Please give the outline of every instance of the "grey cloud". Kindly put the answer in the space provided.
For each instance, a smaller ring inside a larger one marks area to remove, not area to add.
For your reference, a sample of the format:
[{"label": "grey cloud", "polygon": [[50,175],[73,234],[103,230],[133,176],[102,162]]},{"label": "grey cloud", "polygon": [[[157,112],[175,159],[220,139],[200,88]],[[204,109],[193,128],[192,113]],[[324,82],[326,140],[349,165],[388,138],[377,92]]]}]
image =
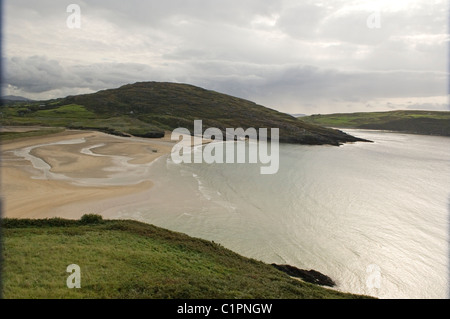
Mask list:
[{"label": "grey cloud", "polygon": [[41,93],[52,90],[60,90],[74,88],[95,91],[107,88],[115,87],[132,82],[142,81],[153,77],[153,69],[147,65],[127,63],[120,64],[114,63],[100,63],[88,65],[61,66],[58,61],[52,60],[42,56],[32,56],[27,58],[17,57],[13,57],[9,59],[4,59],[3,63],[6,67],[3,84],[17,88],[26,93]]},{"label": "grey cloud", "polygon": [[294,37],[305,38],[313,38],[317,36],[320,23],[329,13],[329,9],[326,8],[313,3],[302,2],[297,4],[293,7],[283,10],[276,24],[284,32]]},{"label": "grey cloud", "polygon": [[63,67],[55,60],[50,60],[46,58],[37,56],[34,56],[26,58],[18,57],[13,57],[9,59],[4,59],[3,64],[5,67],[5,75],[4,84],[10,85],[15,87],[19,87],[27,92],[34,93],[47,91],[65,84],[67,75]]},{"label": "grey cloud", "polygon": [[[234,69],[239,71],[232,80],[240,82],[243,88],[250,87],[253,94],[262,94],[276,90],[281,94],[286,94],[290,92],[296,92],[300,97],[311,98],[324,95],[331,98],[347,99],[349,100],[355,97],[363,98],[390,97],[425,96],[446,95],[446,87],[441,84],[446,75],[442,73],[405,71],[377,72],[358,72],[342,71],[335,69],[324,69],[313,66],[289,65],[291,66],[275,65],[262,68],[256,65],[239,64]],[[196,68],[201,70],[205,67],[211,70],[219,70],[225,66],[221,62],[221,66],[204,65],[198,63]]]},{"label": "grey cloud", "polygon": [[[101,30],[97,33],[94,27],[76,31],[54,28],[65,23],[67,5],[75,1],[41,1],[6,0],[7,28],[5,62],[5,84],[44,99],[47,91],[53,94],[67,94],[96,91],[138,81],[168,81],[188,83],[253,100],[261,104],[283,109],[300,104],[311,108],[326,104],[346,105],[360,103],[363,109],[369,99],[408,98],[446,95],[447,43],[426,37],[446,33],[446,8],[442,3],[418,2],[417,6],[403,11],[381,10],[381,29],[368,29],[365,21],[371,12],[362,10],[341,10],[358,1],[312,1],[278,0],[274,1],[186,0],[148,1],[131,0],[77,1],[87,22]],[[418,35],[424,36],[424,41],[414,38]],[[265,18],[273,23],[278,16],[275,24],[265,23]]]},{"label": "grey cloud", "polygon": [[407,109],[418,110],[441,111],[443,110],[450,111],[450,106],[447,102],[447,104],[435,103],[416,103],[406,106],[401,106]]},{"label": "grey cloud", "polygon": [[56,61],[41,57],[34,56],[24,59],[15,56],[7,61],[6,79],[5,83],[30,93],[44,92],[53,89],[84,88],[91,91],[115,87],[128,83],[153,80],[190,83],[221,92],[261,102],[266,98],[270,102],[281,101],[288,97],[294,101],[310,103],[316,99],[325,97],[339,101],[360,102],[375,98],[406,97],[416,96],[420,97],[446,95],[446,87],[441,85],[444,74],[429,72],[345,72],[334,69],[322,69],[314,66],[288,65],[273,65],[262,67],[256,64],[221,62],[194,62],[189,65],[166,67],[157,66],[153,67],[144,64],[122,63],[100,63],[89,65],[77,65],[69,67],[63,67]]}]

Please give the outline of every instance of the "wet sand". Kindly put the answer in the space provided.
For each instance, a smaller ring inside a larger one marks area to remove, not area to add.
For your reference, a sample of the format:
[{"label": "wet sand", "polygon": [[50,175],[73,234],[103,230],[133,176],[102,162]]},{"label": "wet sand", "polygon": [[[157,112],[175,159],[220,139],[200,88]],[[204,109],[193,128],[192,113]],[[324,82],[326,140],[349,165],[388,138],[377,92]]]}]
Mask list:
[{"label": "wet sand", "polygon": [[[83,131],[67,130],[61,133],[2,142],[1,190],[3,205],[3,217],[14,218],[40,218],[59,217],[76,219],[87,213],[94,213],[101,214],[101,211],[89,211],[89,204],[110,198],[115,199],[131,194],[138,193],[148,190],[152,187],[152,181],[147,179],[134,181],[130,179],[123,185],[110,186],[107,181],[115,174],[122,174],[127,177],[127,171],[121,172],[125,166],[135,170],[143,169],[153,161],[161,156],[169,154],[174,143],[170,141],[170,133],[161,139],[147,139],[118,137],[94,131]],[[22,151],[27,148],[31,148],[28,153],[32,156],[45,162],[49,168],[48,173],[44,175],[42,169],[35,168],[30,160],[18,155],[18,151]],[[97,185],[90,183],[82,186],[73,182],[73,180],[85,180],[105,181],[104,185]],[[78,140],[72,144],[50,144],[72,140]]]}]

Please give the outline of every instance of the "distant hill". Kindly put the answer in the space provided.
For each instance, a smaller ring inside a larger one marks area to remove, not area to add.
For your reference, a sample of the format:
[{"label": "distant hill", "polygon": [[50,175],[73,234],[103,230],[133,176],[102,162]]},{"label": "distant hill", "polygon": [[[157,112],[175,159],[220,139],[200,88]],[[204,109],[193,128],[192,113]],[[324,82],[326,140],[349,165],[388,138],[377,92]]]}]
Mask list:
[{"label": "distant hill", "polygon": [[304,121],[313,124],[321,125],[325,127],[346,128],[372,129],[379,130],[387,130],[419,134],[446,136],[450,136],[450,112],[442,111],[392,111],[388,112],[373,112],[351,113],[342,113],[322,115],[319,114],[301,118]]},{"label": "distant hill", "polygon": [[294,114],[289,114],[292,116],[298,118],[299,117],[303,117],[308,116],[306,114],[298,113]]},{"label": "distant hill", "polygon": [[301,121],[287,114],[276,111],[247,100],[186,84],[154,82],[142,82],[122,86],[121,88],[104,90],[91,94],[72,96],[61,99],[31,103],[17,107],[4,108],[3,125],[22,125],[26,124],[56,126],[85,129],[96,129],[110,133],[148,137],[158,137],[163,135],[166,130],[172,130],[179,127],[184,127],[193,132],[194,120],[202,119],[204,128],[216,127],[224,131],[227,128],[280,128],[280,141],[289,143],[312,144],[326,144],[337,145],[361,140],[337,130],[330,129]]},{"label": "distant hill", "polygon": [[11,102],[26,102],[33,101],[29,99],[21,96],[7,95],[6,96],[2,96],[1,98],[4,103]]}]

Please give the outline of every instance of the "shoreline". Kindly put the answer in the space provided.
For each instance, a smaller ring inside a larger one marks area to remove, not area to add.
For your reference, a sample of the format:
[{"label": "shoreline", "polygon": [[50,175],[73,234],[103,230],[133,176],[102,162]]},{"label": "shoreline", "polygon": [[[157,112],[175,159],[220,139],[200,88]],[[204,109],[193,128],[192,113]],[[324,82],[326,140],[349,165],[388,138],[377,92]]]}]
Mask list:
[{"label": "shoreline", "polygon": [[[94,131],[66,130],[60,133],[19,139],[2,142],[1,148],[2,160],[1,173],[2,183],[1,194],[3,202],[3,218],[31,218],[35,219],[57,217],[72,219],[79,219],[83,214],[90,213],[102,214],[102,211],[89,212],[90,204],[104,200],[120,198],[132,194],[141,193],[152,188],[153,184],[151,180],[140,175],[155,160],[164,155],[169,154],[173,144],[168,137],[155,139],[125,138]],[[27,152],[34,159],[40,160],[41,165],[37,169],[32,163],[30,158],[23,158]],[[131,175],[124,184],[114,185],[109,184],[115,179],[119,180]],[[78,140],[76,144],[57,144],[69,140]],[[76,184],[77,179],[91,181],[84,185]],[[119,166],[126,165],[125,169]],[[24,151],[18,154],[20,150]]]}]

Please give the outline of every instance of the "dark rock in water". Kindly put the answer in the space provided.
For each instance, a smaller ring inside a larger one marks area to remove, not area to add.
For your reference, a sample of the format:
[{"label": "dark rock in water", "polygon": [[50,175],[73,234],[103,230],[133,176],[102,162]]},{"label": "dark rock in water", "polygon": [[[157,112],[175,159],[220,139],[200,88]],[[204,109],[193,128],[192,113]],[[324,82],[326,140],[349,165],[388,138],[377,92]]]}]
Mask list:
[{"label": "dark rock in water", "polygon": [[324,286],[334,287],[336,285],[334,281],[329,277],[317,271],[313,270],[307,270],[299,269],[293,266],[285,265],[271,264],[280,271],[284,272],[290,276],[294,277],[299,278],[307,282]]}]

